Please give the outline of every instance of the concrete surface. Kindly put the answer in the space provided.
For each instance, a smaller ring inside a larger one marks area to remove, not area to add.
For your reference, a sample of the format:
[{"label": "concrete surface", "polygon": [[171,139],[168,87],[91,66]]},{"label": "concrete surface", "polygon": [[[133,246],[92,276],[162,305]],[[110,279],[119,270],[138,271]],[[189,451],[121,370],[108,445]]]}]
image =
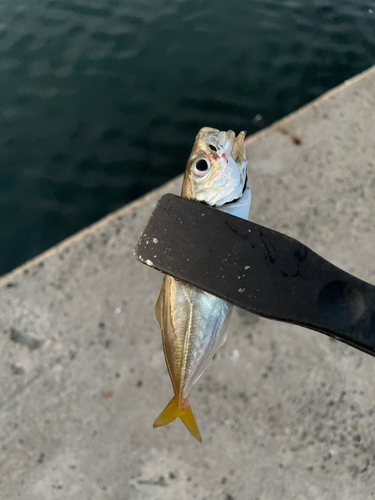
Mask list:
[{"label": "concrete surface", "polygon": [[[160,333],[153,312],[162,275],[136,262],[131,251],[157,199],[165,192],[179,192],[180,178],[104,219],[0,280],[0,499],[42,500],[151,499],[295,500],[344,499],[368,500],[375,497],[375,359],[315,332],[258,318],[236,309],[227,340],[189,397],[204,440],[202,446],[194,440],[178,421],[169,426],[153,430],[152,422],[173,395],[162,352]],[[248,140],[249,174],[253,191],[252,220],[284,232],[304,242],[330,261],[367,281],[375,283],[374,247],[375,187],[375,69],[372,69],[289,117]]]}]

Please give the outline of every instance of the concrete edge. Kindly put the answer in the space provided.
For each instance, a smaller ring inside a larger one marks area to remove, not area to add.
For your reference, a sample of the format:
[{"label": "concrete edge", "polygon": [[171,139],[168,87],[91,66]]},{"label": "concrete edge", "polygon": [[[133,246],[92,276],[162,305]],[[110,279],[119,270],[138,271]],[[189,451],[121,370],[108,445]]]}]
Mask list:
[{"label": "concrete edge", "polygon": [[51,255],[65,249],[69,245],[82,238],[87,234],[102,227],[106,226],[108,222],[117,218],[122,215],[132,211],[144,202],[153,197],[159,190],[175,183],[178,178],[183,176],[181,175],[150,191],[144,195],[116,210],[112,212],[69,237],[68,237],[40,254],[28,260],[8,273],[0,276],[0,287],[21,273],[26,269],[33,265],[37,265],[40,261],[44,260]]},{"label": "concrete edge", "polygon": [[[137,199],[107,215],[83,229],[63,240],[37,256],[32,258],[4,275],[0,276],[0,286],[13,279],[18,275],[31,266],[36,264],[57,252],[62,250],[94,230],[98,230],[112,220],[131,211],[144,202],[153,197],[160,191],[164,191],[170,185],[172,185],[181,178],[183,174],[181,174]],[[349,79],[293,112],[263,129],[251,135],[244,143],[248,146],[271,131],[277,131],[284,128],[285,124],[296,117],[317,105],[324,100],[330,99],[346,87],[351,85],[375,70],[375,65],[355,76]]]},{"label": "concrete edge", "polygon": [[284,124],[302,114],[308,110],[333,97],[345,88],[355,83],[362,78],[375,71],[375,64],[359,74],[352,77],[330,90],[326,92],[312,101],[306,104],[295,111],[276,121],[270,125],[248,137],[245,142],[246,146],[248,146],[256,140],[260,138],[264,135],[272,131],[281,131],[277,129],[283,129]]}]

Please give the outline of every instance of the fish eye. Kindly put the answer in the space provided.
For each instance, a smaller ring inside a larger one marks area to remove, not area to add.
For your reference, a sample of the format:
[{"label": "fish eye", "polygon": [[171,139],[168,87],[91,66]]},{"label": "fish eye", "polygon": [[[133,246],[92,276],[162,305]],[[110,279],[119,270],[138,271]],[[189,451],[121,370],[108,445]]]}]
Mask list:
[{"label": "fish eye", "polygon": [[205,159],[200,159],[196,161],[193,168],[195,174],[200,176],[207,172],[210,166],[208,161]]},{"label": "fish eye", "polygon": [[214,152],[217,152],[217,148],[213,145],[209,144],[210,149]]}]

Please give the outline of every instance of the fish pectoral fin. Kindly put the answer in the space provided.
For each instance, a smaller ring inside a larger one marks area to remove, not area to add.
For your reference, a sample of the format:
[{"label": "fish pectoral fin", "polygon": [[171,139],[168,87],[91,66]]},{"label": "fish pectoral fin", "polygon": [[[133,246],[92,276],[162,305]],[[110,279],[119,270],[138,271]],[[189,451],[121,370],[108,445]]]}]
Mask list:
[{"label": "fish pectoral fin", "polygon": [[192,436],[200,442],[203,442],[197,425],[189,403],[186,397],[183,401],[183,405],[179,407],[176,396],[175,395],[159,416],[158,416],[153,425],[154,428],[166,425],[170,423],[179,417]]}]

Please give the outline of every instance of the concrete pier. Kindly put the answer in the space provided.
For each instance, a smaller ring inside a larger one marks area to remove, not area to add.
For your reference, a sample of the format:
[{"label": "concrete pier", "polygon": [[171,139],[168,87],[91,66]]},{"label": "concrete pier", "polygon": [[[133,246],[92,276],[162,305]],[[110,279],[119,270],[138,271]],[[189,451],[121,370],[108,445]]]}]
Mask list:
[{"label": "concrete pier", "polygon": [[[162,275],[136,262],[131,252],[153,207],[161,194],[180,191],[181,177],[104,219],[0,279],[0,500],[47,500],[191,500],[319,500],[375,498],[375,359],[318,333],[263,319],[236,309],[228,333],[228,339],[191,392],[190,402],[203,438],[203,444],[196,443],[179,420],[166,427],[154,430],[151,424],[173,395],[163,356],[160,333],[153,311]],[[375,284],[375,67],[248,140],[249,177],[254,195],[250,219],[297,238],[334,264],[367,281]]]}]

